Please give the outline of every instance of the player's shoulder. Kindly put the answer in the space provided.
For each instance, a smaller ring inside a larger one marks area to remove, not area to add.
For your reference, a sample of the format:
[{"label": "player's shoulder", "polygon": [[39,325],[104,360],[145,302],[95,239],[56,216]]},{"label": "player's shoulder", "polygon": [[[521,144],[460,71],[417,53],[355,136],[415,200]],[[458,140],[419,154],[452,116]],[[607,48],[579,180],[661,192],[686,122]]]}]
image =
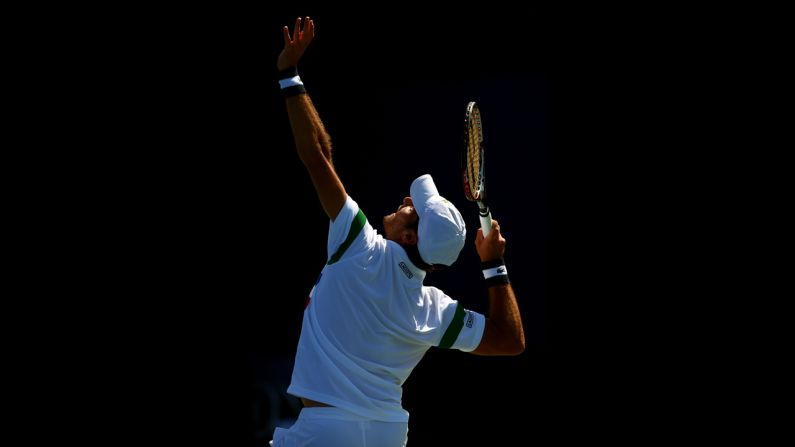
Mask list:
[{"label": "player's shoulder", "polygon": [[346,195],[346,198],[335,220],[342,218],[344,219],[347,215],[355,215],[361,211],[358,204],[350,195]]},{"label": "player's shoulder", "polygon": [[422,292],[423,296],[431,298],[437,298],[442,297],[447,295],[441,290],[437,287],[433,286],[429,286],[423,285],[422,288]]}]

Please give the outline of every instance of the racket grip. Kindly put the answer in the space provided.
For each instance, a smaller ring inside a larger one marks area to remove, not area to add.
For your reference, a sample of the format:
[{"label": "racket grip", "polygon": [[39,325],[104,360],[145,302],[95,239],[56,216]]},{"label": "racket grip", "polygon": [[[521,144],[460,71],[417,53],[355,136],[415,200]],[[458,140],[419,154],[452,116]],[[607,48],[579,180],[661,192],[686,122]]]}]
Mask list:
[{"label": "racket grip", "polygon": [[491,230],[492,226],[492,220],[490,211],[487,211],[485,216],[481,215],[479,216],[482,230],[483,234],[484,237],[488,235],[488,234]]}]

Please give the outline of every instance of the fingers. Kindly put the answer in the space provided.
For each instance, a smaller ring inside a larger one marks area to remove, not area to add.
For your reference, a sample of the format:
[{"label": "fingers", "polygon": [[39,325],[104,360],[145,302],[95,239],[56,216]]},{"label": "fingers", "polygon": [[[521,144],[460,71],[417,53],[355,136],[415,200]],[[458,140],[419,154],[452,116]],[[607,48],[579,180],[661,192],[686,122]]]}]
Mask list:
[{"label": "fingers", "polygon": [[488,236],[489,238],[498,240],[501,237],[500,226],[497,220],[492,219],[492,226],[491,231]]},{"label": "fingers", "polygon": [[496,244],[498,246],[505,247],[506,241],[501,232],[501,228],[498,222],[492,219],[492,228],[487,237],[492,244]]},{"label": "fingers", "polygon": [[315,32],[315,28],[313,20],[312,21],[308,15],[302,20],[299,16],[296,20],[294,27],[293,33],[291,37],[287,26],[283,27],[283,32],[286,46],[287,45],[300,42],[304,47],[314,38]]},{"label": "fingers", "polygon": [[307,43],[312,40],[315,34],[315,29],[313,20],[311,20],[309,16],[307,16],[305,21],[304,28],[306,29],[308,24],[307,37]]},{"label": "fingers", "polygon": [[300,35],[301,19],[299,16],[296,20],[294,28],[293,37],[294,40],[299,40]]},{"label": "fingers", "polygon": [[484,238],[482,229],[478,228],[476,235],[476,242],[480,243],[487,238],[491,240],[498,240],[502,239],[499,222],[493,219],[492,220],[492,227],[488,235]]},{"label": "fingers", "polygon": [[484,237],[482,228],[478,228],[475,239],[475,247],[482,262],[485,262],[497,259],[504,255],[506,241],[501,235],[499,223],[493,220],[492,221],[492,227],[488,235]]},{"label": "fingers", "polygon": [[[499,237],[500,231],[500,225],[496,220],[492,219],[491,222],[491,230],[490,228],[489,233],[486,237],[486,239],[493,240]],[[494,233],[494,235],[491,234]]]}]

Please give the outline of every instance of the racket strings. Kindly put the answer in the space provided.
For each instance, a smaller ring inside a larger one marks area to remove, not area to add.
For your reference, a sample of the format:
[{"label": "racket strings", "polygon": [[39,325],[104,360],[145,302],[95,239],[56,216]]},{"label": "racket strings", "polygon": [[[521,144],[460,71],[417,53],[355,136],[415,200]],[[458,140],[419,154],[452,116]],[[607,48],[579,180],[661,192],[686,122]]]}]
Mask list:
[{"label": "racket strings", "polygon": [[469,185],[474,197],[477,197],[480,187],[481,177],[480,179],[481,167],[481,150],[480,152],[481,135],[479,117],[477,113],[473,113],[469,120],[468,135],[467,172],[469,180]]}]

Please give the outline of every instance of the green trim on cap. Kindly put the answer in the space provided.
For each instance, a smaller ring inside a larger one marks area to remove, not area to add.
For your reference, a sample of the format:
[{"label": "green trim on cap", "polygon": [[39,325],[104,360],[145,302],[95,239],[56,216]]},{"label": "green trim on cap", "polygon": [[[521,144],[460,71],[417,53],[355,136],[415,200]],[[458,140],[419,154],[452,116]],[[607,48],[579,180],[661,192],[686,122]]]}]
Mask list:
[{"label": "green trim on cap", "polygon": [[438,347],[440,348],[447,349],[451,347],[457,338],[464,324],[465,311],[462,305],[459,303],[449,326],[444,334]]},{"label": "green trim on cap", "polygon": [[354,219],[348,234],[344,242],[340,246],[336,252],[332,255],[326,265],[330,265],[338,261],[353,242],[355,238],[362,230],[367,220],[364,214],[360,209]]}]

